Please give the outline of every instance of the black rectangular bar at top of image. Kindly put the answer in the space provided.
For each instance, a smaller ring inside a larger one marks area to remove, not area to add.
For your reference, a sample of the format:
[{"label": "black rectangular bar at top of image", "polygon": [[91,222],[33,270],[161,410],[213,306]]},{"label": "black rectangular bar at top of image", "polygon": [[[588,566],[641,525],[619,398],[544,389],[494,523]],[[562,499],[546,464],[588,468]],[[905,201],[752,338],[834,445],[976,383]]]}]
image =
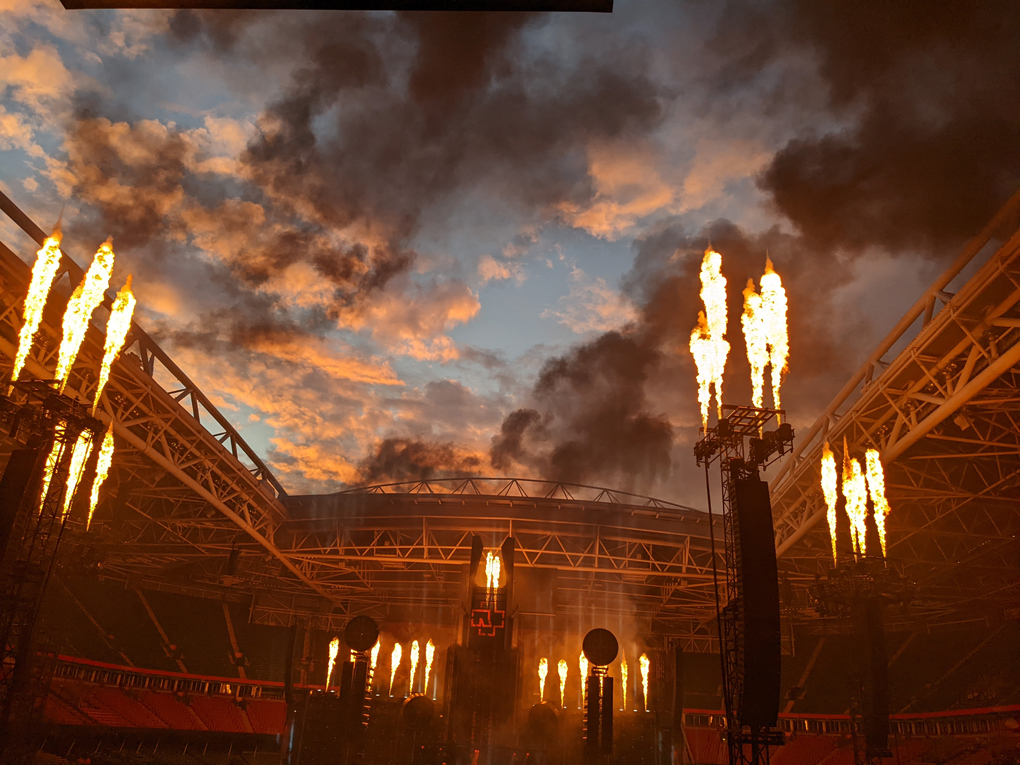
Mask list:
[{"label": "black rectangular bar at top of image", "polygon": [[310,10],[386,11],[467,11],[528,12],[579,12],[612,13],[614,0],[60,0],[66,10],[94,9],[191,9]]}]

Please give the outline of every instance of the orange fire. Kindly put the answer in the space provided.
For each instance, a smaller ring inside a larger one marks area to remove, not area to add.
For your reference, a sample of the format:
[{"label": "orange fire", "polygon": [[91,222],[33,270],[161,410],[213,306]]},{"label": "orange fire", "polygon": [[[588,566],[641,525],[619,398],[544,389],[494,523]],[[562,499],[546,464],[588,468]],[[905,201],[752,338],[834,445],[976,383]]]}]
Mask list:
[{"label": "orange fire", "polygon": [[628,666],[626,661],[625,654],[622,654],[621,663],[621,678],[622,700],[622,708],[625,712],[627,708],[628,673]]},{"label": "orange fire", "polygon": [[544,657],[540,659],[538,670],[538,674],[540,686],[540,702],[544,702],[544,692],[546,680],[548,673],[548,659]]},{"label": "orange fire", "polygon": [[827,518],[830,535],[834,564],[837,563],[837,515],[838,491],[836,466],[834,456],[827,441],[824,443],[821,464],[821,486],[827,509]]},{"label": "orange fire", "polygon": [[23,324],[19,333],[19,344],[12,371],[11,382],[17,381],[23,369],[42,320],[43,312],[50,289],[58,271],[61,257],[60,246],[62,235],[59,227],[44,241],[42,246],[38,251],[25,301],[23,316]]},{"label": "orange fire", "polygon": [[58,423],[55,427],[55,432],[54,441],[49,454],[45,465],[40,496],[40,508],[45,502],[46,498],[52,479],[63,449],[63,441],[65,436],[66,430],[63,424]]},{"label": "orange fire", "polygon": [[744,300],[744,311],[741,319],[749,364],[751,371],[752,393],[752,402],[755,407],[762,408],[764,400],[764,372],[769,359],[765,317],[761,296],[756,292],[753,280],[749,279],[743,294]]},{"label": "orange fire", "polygon": [[60,393],[64,391],[73,365],[85,337],[94,310],[102,301],[108,287],[115,257],[110,239],[101,246],[83,279],[70,298],[63,319],[63,337],[59,351],[55,378],[58,383]]},{"label": "orange fire", "polygon": [[381,645],[381,643],[377,640],[370,652],[369,688],[374,688],[374,676],[378,661]]},{"label": "orange fire", "polygon": [[425,653],[426,659],[423,693],[427,695],[429,683],[435,652],[435,646],[431,638],[426,645]]},{"label": "orange fire", "polygon": [[561,709],[565,708],[565,689],[568,670],[568,665],[565,659],[560,659],[557,666],[560,686],[560,695]]},{"label": "orange fire", "polygon": [[589,663],[582,650],[579,659],[579,668],[581,680],[581,691],[582,709],[586,703],[587,679],[588,677]]},{"label": "orange fire", "polygon": [[329,656],[325,689],[329,689],[331,677],[339,650],[339,641],[338,637],[334,637],[329,644]]},{"label": "orange fire", "polygon": [[414,692],[414,685],[419,659],[419,644],[417,640],[414,640],[411,645],[410,656],[410,669],[409,688],[408,693],[409,695]]},{"label": "orange fire", "polygon": [[726,280],[721,271],[722,256],[717,252],[707,248],[704,255],[700,272],[701,286],[700,295],[705,306],[704,311],[699,312],[698,323],[690,336],[690,349],[696,364],[699,390],[698,397],[701,409],[703,428],[707,428],[709,408],[714,388],[718,416],[721,416],[723,374],[730,346],[725,337],[727,323]]},{"label": "orange fire", "polygon": [[851,540],[855,553],[863,556],[866,552],[866,535],[867,491],[866,480],[860,464],[857,460],[850,457],[845,436],[844,439],[844,452],[842,489],[846,505],[846,511],[851,525]]},{"label": "orange fire", "polygon": [[96,471],[91,491],[89,511],[87,523],[87,531],[90,526],[93,515],[98,503],[100,490],[108,475],[114,452],[114,442],[112,422],[111,422],[104,437],[97,460]]},{"label": "orange fire", "polygon": [[646,653],[642,653],[639,658],[639,662],[642,684],[644,710],[648,711],[649,691],[649,677],[650,661]]},{"label": "orange fire", "polygon": [[123,288],[118,292],[113,304],[107,326],[103,360],[94,400],[93,409],[93,415],[99,404],[102,393],[109,379],[112,364],[118,357],[125,343],[128,332],[130,328],[136,301],[131,289],[132,277],[129,275]]},{"label": "orange fire", "polygon": [[67,480],[61,519],[63,521],[69,511],[87,460],[91,452],[93,444],[91,436],[87,431],[83,431],[79,434],[72,451],[72,455]]},{"label": "orange fire", "polygon": [[391,671],[390,678],[389,695],[393,696],[393,687],[396,673],[401,661],[402,655],[402,648],[400,643],[395,643],[394,647],[391,654]]},{"label": "orange fire", "polygon": [[789,347],[787,321],[787,296],[780,277],[774,270],[771,260],[767,258],[765,272],[761,279],[761,296],[769,353],[769,359],[774,405],[777,410],[781,408],[780,392],[783,374],[788,370]]},{"label": "orange fire", "polygon": [[501,559],[499,553],[490,551],[486,555],[486,562],[485,566],[486,576],[486,602],[488,607],[495,608],[495,594],[500,585],[501,565]]},{"label": "orange fire", "polygon": [[866,471],[867,485],[874,509],[874,517],[884,558],[886,555],[886,531],[885,520],[891,510],[885,495],[884,471],[878,451],[874,449],[868,449],[866,453]]}]

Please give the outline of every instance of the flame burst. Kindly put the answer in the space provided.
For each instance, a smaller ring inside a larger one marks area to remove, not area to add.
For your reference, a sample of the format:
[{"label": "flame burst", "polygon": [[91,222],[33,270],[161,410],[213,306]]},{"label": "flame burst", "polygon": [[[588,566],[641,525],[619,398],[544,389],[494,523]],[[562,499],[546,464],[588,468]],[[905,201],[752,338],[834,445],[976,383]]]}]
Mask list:
[{"label": "flame burst", "polygon": [[823,448],[820,472],[821,472],[821,486],[827,509],[827,519],[829,528],[834,565],[837,563],[837,515],[838,491],[836,466],[834,456],[827,441]]},{"label": "flame burst", "polygon": [[718,416],[721,417],[723,374],[730,346],[725,337],[727,323],[726,280],[721,271],[722,256],[717,252],[707,248],[704,255],[700,273],[701,285],[700,295],[706,309],[699,313],[698,322],[690,337],[690,349],[697,367],[698,394],[703,424],[703,428],[707,428],[709,408],[714,387]]},{"label": "flame burst", "polygon": [[499,586],[501,570],[501,560],[498,553],[490,552],[486,553],[486,584],[487,592],[486,599],[489,606],[495,608],[495,592]]},{"label": "flame burst", "polygon": [[83,431],[79,434],[72,451],[72,455],[67,480],[61,519],[62,522],[66,518],[87,460],[91,452],[93,444],[91,436],[87,431]]},{"label": "flame burst", "polygon": [[63,392],[68,380],[70,372],[85,337],[94,310],[102,301],[109,284],[115,257],[112,247],[112,242],[109,240],[100,247],[82,281],[75,290],[67,305],[63,320],[63,338],[60,346],[55,377],[59,385],[59,392]]},{"label": "flame burst", "polygon": [[61,256],[60,245],[62,234],[58,227],[50,237],[45,240],[38,251],[25,301],[22,326],[19,335],[19,344],[12,371],[11,383],[17,381],[23,369],[42,320],[43,312],[49,292],[58,270]]},{"label": "flame burst", "polygon": [[107,326],[103,360],[93,405],[93,415],[98,406],[104,389],[109,379],[112,364],[118,357],[125,343],[128,332],[130,328],[136,301],[131,289],[132,277],[129,275],[123,288],[118,292],[113,304]]},{"label": "flame burst", "polygon": [[850,457],[845,436],[844,439],[844,451],[842,489],[846,504],[846,511],[850,521],[852,545],[856,554],[863,556],[866,552],[866,533],[867,493],[866,480],[860,464],[857,460]]},{"label": "flame burst", "polygon": [[62,423],[58,423],[55,427],[54,434],[54,440],[52,448],[45,465],[40,496],[40,508],[44,504],[53,476],[61,455],[63,447],[63,442],[66,431],[65,427]]},{"label": "flame burst", "polygon": [[868,449],[866,453],[866,471],[867,485],[874,509],[874,517],[882,550],[882,556],[886,557],[886,533],[885,520],[890,511],[889,505],[885,495],[884,472],[878,451],[874,449]]},{"label": "flame burst", "polygon": [[394,647],[391,654],[391,669],[389,691],[389,695],[392,696],[395,677],[396,672],[400,664],[402,656],[402,648],[400,643],[395,643]]},{"label": "flame burst", "polygon": [[639,659],[644,706],[644,710],[648,711],[649,691],[649,677],[650,661],[646,653],[642,653]]},{"label": "flame burst", "polygon": [[626,661],[625,654],[623,654],[621,660],[621,677],[622,699],[622,708],[625,712],[627,708],[628,671],[628,666]]},{"label": "flame burst", "polygon": [[427,695],[428,691],[429,681],[435,653],[435,646],[431,638],[426,645],[425,653],[426,659],[423,693]]},{"label": "flame burst", "polygon": [[414,685],[420,654],[418,641],[414,640],[411,645],[410,656],[410,673],[408,694],[413,693]]},{"label": "flame burst", "polygon": [[741,319],[751,373],[752,391],[752,402],[755,407],[762,408],[764,400],[764,372],[769,359],[765,317],[761,297],[756,291],[753,280],[749,279],[743,294],[744,300],[744,311]]},{"label": "flame burst", "polygon": [[541,658],[539,663],[538,674],[540,685],[540,702],[544,702],[544,692],[546,680],[548,673],[548,658]]},{"label": "flame burst", "polygon": [[98,504],[100,490],[108,475],[114,453],[114,444],[113,427],[111,422],[104,437],[97,460],[95,475],[91,491],[89,511],[86,528],[89,529],[94,512]]},{"label": "flame burst", "polygon": [[561,709],[565,708],[565,689],[568,670],[568,665],[565,659],[560,659],[557,666],[560,686],[560,695]]},{"label": "flame burst", "polygon": [[780,392],[783,374],[788,370],[789,347],[787,321],[787,296],[779,275],[775,272],[771,260],[767,258],[765,272],[761,279],[761,298],[768,345],[774,406],[777,410],[781,408],[781,399]]},{"label": "flame burst", "polygon": [[328,691],[332,673],[339,650],[339,641],[338,637],[334,637],[329,644],[329,657],[325,689]]},{"label": "flame burst", "polygon": [[582,709],[586,703],[588,670],[589,670],[589,663],[582,650],[579,659],[579,668],[581,680],[581,695]]}]

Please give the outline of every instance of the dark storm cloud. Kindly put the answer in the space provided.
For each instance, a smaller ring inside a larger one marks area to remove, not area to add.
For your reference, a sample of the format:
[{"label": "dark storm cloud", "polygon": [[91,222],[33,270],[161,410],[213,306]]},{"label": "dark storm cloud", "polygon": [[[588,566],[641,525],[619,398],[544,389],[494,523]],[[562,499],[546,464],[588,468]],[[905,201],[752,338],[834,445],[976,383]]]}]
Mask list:
[{"label": "dark storm cloud", "polygon": [[818,61],[820,75],[828,87],[830,104],[843,126],[821,133],[816,128],[792,139],[775,157],[758,182],[776,206],[815,245],[825,249],[878,247],[890,251],[914,250],[937,256],[948,254],[980,230],[1020,183],[1020,127],[1015,116],[1020,87],[1016,64],[1020,43],[1020,16],[1012,2],[980,2],[815,3],[804,0],[789,0],[765,11],[744,3],[732,3],[720,26],[719,47],[733,46],[734,64],[726,70],[731,84],[753,82],[766,64],[797,49],[810,51]]},{"label": "dark storm cloud", "polygon": [[452,443],[443,444],[425,440],[393,437],[380,442],[373,453],[364,459],[359,466],[359,473],[362,483],[368,485],[386,482],[396,482],[479,475],[483,462],[479,457],[459,451]]}]

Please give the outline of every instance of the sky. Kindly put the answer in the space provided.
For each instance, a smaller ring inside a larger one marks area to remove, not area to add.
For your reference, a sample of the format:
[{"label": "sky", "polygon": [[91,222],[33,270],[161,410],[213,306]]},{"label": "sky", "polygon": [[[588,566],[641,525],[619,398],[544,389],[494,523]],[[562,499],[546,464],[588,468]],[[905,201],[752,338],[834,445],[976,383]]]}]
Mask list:
[{"label": "sky", "polygon": [[[782,401],[795,428],[807,428],[879,340],[1020,184],[1016,111],[1020,17],[1008,2],[822,4],[798,0],[703,2],[617,0],[613,14],[466,14],[232,11],[65,11],[53,0],[0,0],[0,188],[45,228],[63,212],[64,249],[83,266],[109,235],[117,255],[114,286],[133,273],[139,322],[233,422],[292,494],[327,492],[355,485],[456,475],[514,475],[612,487],[694,505],[704,504],[692,450],[701,423],[689,339],[699,311],[698,270],[707,245],[721,252],[728,286],[730,345],[724,396],[727,403],[750,403],[749,374],[739,322],[742,290],[771,257],[788,290],[791,355]],[[36,249],[5,220],[0,238],[29,260]]]}]

